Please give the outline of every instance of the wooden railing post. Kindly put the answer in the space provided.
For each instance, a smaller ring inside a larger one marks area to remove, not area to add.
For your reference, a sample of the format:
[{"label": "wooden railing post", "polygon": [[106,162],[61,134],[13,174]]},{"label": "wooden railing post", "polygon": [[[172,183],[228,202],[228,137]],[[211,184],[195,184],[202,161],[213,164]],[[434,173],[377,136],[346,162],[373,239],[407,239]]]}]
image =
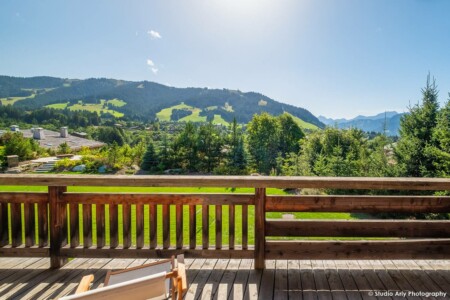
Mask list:
[{"label": "wooden railing post", "polygon": [[67,238],[67,225],[67,205],[59,203],[60,197],[67,189],[66,187],[53,187],[49,186],[48,191],[50,215],[50,267],[53,269],[62,267],[67,261],[67,259],[60,256],[60,251],[63,246],[64,242]]},{"label": "wooden railing post", "polygon": [[255,269],[265,269],[265,210],[266,188],[256,188],[255,191],[255,247],[254,249]]}]

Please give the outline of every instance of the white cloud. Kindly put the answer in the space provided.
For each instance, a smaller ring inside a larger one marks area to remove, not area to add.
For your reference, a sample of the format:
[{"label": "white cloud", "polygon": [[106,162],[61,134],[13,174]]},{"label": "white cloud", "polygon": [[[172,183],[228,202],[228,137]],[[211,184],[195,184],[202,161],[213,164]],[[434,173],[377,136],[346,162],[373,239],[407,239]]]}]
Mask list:
[{"label": "white cloud", "polygon": [[161,39],[162,37],[159,32],[152,30],[151,30],[147,32],[150,36],[151,39]]},{"label": "white cloud", "polygon": [[147,59],[146,64],[147,62],[147,64],[150,68],[152,72],[156,75],[157,74],[159,70],[155,63],[150,59]]}]

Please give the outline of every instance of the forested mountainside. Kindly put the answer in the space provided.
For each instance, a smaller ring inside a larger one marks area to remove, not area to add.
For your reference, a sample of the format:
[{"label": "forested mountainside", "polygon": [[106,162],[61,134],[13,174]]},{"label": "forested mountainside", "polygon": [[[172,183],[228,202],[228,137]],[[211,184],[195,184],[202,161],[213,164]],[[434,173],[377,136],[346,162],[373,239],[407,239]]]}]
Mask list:
[{"label": "forested mountainside", "polygon": [[[102,104],[131,119],[144,120],[156,119],[161,111],[182,104],[188,107],[180,108],[186,112],[180,114],[185,117],[196,112],[204,120],[210,120],[217,117],[230,123],[235,116],[239,123],[248,123],[254,114],[266,112],[276,116],[286,112],[315,127],[321,128],[325,125],[306,109],[279,102],[259,93],[253,92],[244,92],[226,89],[188,88],[175,88],[148,81],[136,82],[102,78],[96,79],[92,78],[83,80],[46,77],[18,78],[19,77],[0,76],[0,98],[2,105],[12,105],[29,110],[40,108],[46,106],[58,108],[69,108],[74,105]],[[115,105],[107,102],[112,99],[121,100],[122,105]],[[180,115],[177,111],[174,115]]]}]

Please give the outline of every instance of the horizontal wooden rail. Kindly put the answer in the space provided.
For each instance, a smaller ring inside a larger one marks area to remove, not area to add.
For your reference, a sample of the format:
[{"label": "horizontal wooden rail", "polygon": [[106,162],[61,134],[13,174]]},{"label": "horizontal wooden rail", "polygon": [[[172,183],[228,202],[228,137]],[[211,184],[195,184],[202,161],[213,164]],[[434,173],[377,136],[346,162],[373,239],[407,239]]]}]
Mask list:
[{"label": "horizontal wooden rail", "polygon": [[68,204],[70,203],[89,204],[120,204],[129,202],[135,204],[149,204],[172,205],[254,205],[254,194],[175,194],[156,194],[134,193],[65,193],[62,197],[61,201]]},{"label": "horizontal wooden rail", "polygon": [[173,255],[184,254],[186,258],[203,258],[226,259],[238,258],[241,259],[252,259],[254,256],[253,249],[244,250],[222,249],[218,250],[213,248],[209,249],[190,249],[186,247],[179,249],[169,248],[171,249],[137,249],[136,247],[132,247],[125,249],[122,246],[114,249],[108,248],[86,248],[80,247],[76,248],[64,247],[61,251],[61,255],[67,257],[75,257],[98,258],[110,257],[121,258],[169,258]]},{"label": "horizontal wooden rail", "polygon": [[[13,192],[0,192],[0,199],[0,203],[31,203],[48,202],[48,194],[46,193],[20,192],[21,193]],[[1,185],[0,187],[0,191],[1,191]]]},{"label": "horizontal wooden rail", "polygon": [[267,196],[266,207],[266,212],[293,212],[297,211],[308,212],[339,212],[362,213],[379,213],[383,212],[394,213],[418,213],[422,212],[433,213],[444,213],[450,211],[450,197],[446,196],[359,196],[337,195],[339,196],[318,195],[308,196]]},{"label": "horizontal wooden rail", "polygon": [[448,259],[450,256],[450,239],[437,240],[435,239],[420,239],[416,240],[368,241],[266,241],[266,259],[369,259],[427,259],[431,257],[434,259]]},{"label": "horizontal wooden rail", "polygon": [[372,178],[364,177],[284,177],[262,176],[170,176],[166,175],[162,176],[148,175],[141,176],[113,175],[50,175],[28,174],[13,175],[11,174],[0,174],[0,185],[54,186],[112,186],[145,187],[237,187],[270,188],[314,188],[321,189],[325,188],[334,189],[401,190],[450,190],[450,179],[444,178],[384,178],[376,177]]},{"label": "horizontal wooden rail", "polygon": [[450,221],[407,220],[335,220],[331,221],[317,220],[268,220],[266,223],[266,236],[307,237],[403,237],[426,238],[446,238],[450,236]]}]

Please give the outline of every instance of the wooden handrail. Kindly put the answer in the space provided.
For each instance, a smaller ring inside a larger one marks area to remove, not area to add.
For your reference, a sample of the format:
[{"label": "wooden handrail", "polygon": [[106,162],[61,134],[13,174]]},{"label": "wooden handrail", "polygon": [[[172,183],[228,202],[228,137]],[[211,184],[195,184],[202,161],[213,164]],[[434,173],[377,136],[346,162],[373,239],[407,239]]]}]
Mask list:
[{"label": "wooden handrail", "polygon": [[50,175],[28,174],[18,175],[0,174],[0,185],[52,186],[111,186],[134,187],[239,187],[262,188],[319,188],[342,189],[409,190],[450,190],[450,178],[407,178],[355,177],[289,177],[259,176],[186,176],[146,175],[138,176],[116,175],[71,175],[61,174]]}]

